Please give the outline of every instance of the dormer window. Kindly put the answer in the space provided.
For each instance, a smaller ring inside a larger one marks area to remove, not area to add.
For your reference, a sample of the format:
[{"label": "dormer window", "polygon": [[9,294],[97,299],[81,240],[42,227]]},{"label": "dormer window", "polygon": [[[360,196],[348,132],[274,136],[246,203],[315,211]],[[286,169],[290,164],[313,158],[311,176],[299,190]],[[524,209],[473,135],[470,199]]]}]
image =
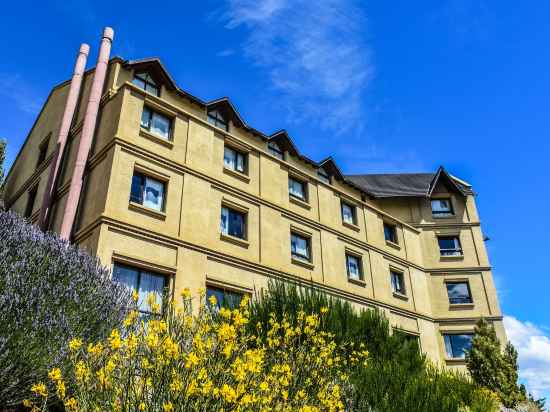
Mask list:
[{"label": "dormer window", "polygon": [[226,131],[229,131],[228,122],[225,117],[221,114],[219,110],[214,109],[209,111],[207,116],[208,118],[208,122],[213,125]]},{"label": "dormer window", "polygon": [[330,184],[330,177],[326,171],[322,168],[320,168],[317,173],[320,180],[327,184]]},{"label": "dormer window", "polygon": [[160,96],[160,89],[159,85],[155,82],[148,72],[142,72],[140,73],[135,73],[133,81],[132,80],[133,84],[141,88],[147,92],[152,94],[158,97]]},{"label": "dormer window", "polygon": [[451,200],[448,198],[442,198],[440,199],[431,199],[431,205],[432,213],[434,217],[449,217],[454,215]]},{"label": "dormer window", "polygon": [[283,151],[277,143],[273,142],[269,142],[268,145],[268,149],[269,153],[278,158],[281,160],[284,160],[284,153]]}]

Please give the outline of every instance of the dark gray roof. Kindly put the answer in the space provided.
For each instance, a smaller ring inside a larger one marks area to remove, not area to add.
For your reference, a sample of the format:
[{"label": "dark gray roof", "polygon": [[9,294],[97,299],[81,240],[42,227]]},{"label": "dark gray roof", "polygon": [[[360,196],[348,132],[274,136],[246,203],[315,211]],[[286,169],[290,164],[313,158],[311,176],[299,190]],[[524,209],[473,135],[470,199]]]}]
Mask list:
[{"label": "dark gray roof", "polygon": [[443,174],[459,192],[465,195],[469,194],[473,194],[471,187],[465,185],[446,173],[441,167],[436,173],[415,173],[381,174],[345,175],[346,180],[357,186],[368,193],[377,198],[392,197],[429,197],[436,183]]}]

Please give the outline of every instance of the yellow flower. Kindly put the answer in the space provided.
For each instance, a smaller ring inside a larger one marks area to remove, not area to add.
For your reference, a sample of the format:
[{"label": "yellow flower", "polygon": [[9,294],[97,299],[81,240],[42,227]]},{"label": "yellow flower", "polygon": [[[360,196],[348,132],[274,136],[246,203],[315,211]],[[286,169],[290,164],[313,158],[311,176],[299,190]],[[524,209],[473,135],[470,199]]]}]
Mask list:
[{"label": "yellow flower", "polygon": [[24,400],[23,401],[23,406],[27,408],[31,408],[33,405],[33,404],[30,400],[26,399]]},{"label": "yellow flower", "polygon": [[70,411],[76,411],[78,410],[77,403],[76,399],[72,397],[67,400],[64,403],[65,408]]},{"label": "yellow flower", "polygon": [[45,384],[41,382],[34,384],[31,387],[31,391],[37,395],[42,397],[46,398],[48,394]]},{"label": "yellow flower", "polygon": [[109,343],[111,347],[111,349],[116,350],[120,349],[122,345],[120,334],[117,329],[113,329],[109,338]]},{"label": "yellow flower", "polygon": [[82,345],[82,340],[77,338],[73,338],[69,343],[69,347],[71,351],[76,351],[80,349]]},{"label": "yellow flower", "polygon": [[163,404],[163,411],[166,412],[172,412],[174,409],[173,405],[169,400],[168,402]]},{"label": "yellow flower", "polygon": [[191,297],[191,293],[190,289],[186,287],[182,290],[181,295],[183,299],[189,299]]},{"label": "yellow flower", "polygon": [[217,304],[217,299],[215,295],[211,295],[208,300],[209,300],[209,301],[211,305],[212,306],[216,306]]},{"label": "yellow flower", "polygon": [[322,307],[320,310],[321,314],[324,314],[328,312],[328,308],[326,307]]},{"label": "yellow flower", "polygon": [[145,411],[146,407],[145,403],[143,402],[141,402],[138,407],[139,411]]},{"label": "yellow flower", "polygon": [[135,303],[137,303],[139,298],[139,295],[137,291],[135,289],[132,293],[132,298]]},{"label": "yellow flower", "polygon": [[56,381],[58,381],[62,379],[62,375],[60,369],[58,368],[53,368],[48,374],[48,376],[51,380]]},{"label": "yellow flower", "polygon": [[62,381],[64,380],[58,380],[57,383],[56,392],[58,396],[60,399],[64,399],[66,394],[66,390],[65,383]]}]

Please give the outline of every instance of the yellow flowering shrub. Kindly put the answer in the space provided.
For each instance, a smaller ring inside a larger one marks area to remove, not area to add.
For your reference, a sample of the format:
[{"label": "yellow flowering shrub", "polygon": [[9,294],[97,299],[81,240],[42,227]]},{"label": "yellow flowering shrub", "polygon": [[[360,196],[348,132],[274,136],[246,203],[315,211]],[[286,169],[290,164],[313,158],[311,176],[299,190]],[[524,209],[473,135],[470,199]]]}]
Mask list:
[{"label": "yellow flowering shrub", "polygon": [[129,313],[122,330],[115,329],[104,342],[84,342],[77,338],[68,342],[71,354],[71,365],[65,380],[59,369],[53,369],[49,375],[48,389],[44,383],[36,383],[32,389],[36,399],[26,401],[25,405],[36,411],[43,409],[47,398],[55,393],[69,411],[160,411],[165,412],[198,410],[235,411],[343,411],[345,396],[350,387],[346,372],[352,364],[366,363],[367,352],[357,351],[353,357],[342,356],[329,333],[320,331],[320,318],[326,311],[319,314],[298,313],[298,322],[292,326],[285,317],[270,316],[269,330],[257,332],[268,339],[261,339],[249,332],[252,328],[247,328],[249,312],[246,299],[236,309],[218,308],[214,297],[200,307],[197,314],[193,315],[190,291],[183,290],[181,305],[167,304],[164,316],[160,316],[160,308],[151,297],[150,306],[157,314],[146,321],[135,311]]}]

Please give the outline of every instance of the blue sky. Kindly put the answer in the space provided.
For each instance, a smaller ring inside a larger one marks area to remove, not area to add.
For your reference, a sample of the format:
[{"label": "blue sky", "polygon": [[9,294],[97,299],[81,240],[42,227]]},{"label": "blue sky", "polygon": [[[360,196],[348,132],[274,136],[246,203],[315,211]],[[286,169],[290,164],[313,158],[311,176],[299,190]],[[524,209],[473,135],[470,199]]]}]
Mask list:
[{"label": "blue sky", "polygon": [[550,93],[549,2],[448,0],[416,2],[384,2],[341,0],[205,0],[197,2],[144,2],[69,1],[7,2],[3,7],[3,34],[0,45],[5,57],[0,60],[0,136],[8,140],[8,167],[12,162],[51,87],[70,76],[79,43],[87,42],[93,47],[89,66],[95,62],[99,35],[104,24],[115,27],[113,54],[128,58],[159,56],[182,88],[206,100],[229,95],[249,124],[267,133],[286,128],[304,153],[316,160],[332,154],[346,173],[434,171],[440,164],[474,185],[484,230],[491,239],[488,246],[509,336],[519,349],[522,378],[536,394],[550,396],[550,312],[548,305],[548,232],[550,130],[548,97]]}]

